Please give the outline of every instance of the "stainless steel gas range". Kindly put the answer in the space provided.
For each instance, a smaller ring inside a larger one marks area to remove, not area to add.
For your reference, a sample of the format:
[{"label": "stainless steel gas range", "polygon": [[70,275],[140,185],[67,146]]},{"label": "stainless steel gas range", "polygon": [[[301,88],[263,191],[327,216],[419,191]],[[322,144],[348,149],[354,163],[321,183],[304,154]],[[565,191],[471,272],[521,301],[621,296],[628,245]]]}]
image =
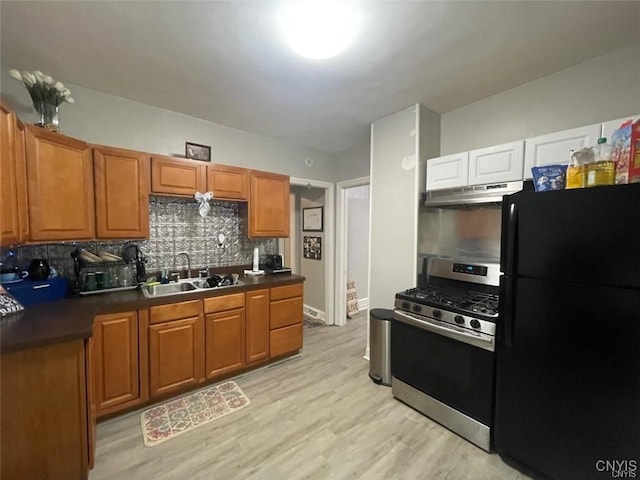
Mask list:
[{"label": "stainless steel gas range", "polygon": [[495,330],[498,314],[499,264],[440,258],[429,258],[424,261],[422,279],[419,286],[396,294],[391,336],[392,393],[395,397],[487,451],[491,451],[491,432],[494,388],[495,344]]}]

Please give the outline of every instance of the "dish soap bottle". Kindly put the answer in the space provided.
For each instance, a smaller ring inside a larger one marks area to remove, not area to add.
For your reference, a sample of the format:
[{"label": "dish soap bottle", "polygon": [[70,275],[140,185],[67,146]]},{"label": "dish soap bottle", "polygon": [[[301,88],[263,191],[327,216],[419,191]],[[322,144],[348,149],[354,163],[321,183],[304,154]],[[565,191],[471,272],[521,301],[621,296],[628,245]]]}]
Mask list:
[{"label": "dish soap bottle", "polygon": [[615,183],[615,163],[612,159],[611,153],[612,153],[611,145],[605,142],[607,141],[606,137],[598,138],[598,144],[595,148],[594,157],[594,161],[588,165],[587,182],[587,187],[595,186],[612,185]]}]

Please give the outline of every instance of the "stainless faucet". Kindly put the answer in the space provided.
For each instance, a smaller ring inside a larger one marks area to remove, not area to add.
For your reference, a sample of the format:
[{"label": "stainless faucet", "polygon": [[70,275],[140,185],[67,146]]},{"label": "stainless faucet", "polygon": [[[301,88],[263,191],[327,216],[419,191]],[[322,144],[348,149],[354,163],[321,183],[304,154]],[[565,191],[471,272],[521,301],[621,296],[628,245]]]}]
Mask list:
[{"label": "stainless faucet", "polygon": [[179,252],[174,258],[173,264],[173,268],[174,272],[176,269],[176,261],[180,256],[184,255],[187,259],[187,277],[185,278],[189,278],[190,276],[191,267],[190,258],[187,252]]}]

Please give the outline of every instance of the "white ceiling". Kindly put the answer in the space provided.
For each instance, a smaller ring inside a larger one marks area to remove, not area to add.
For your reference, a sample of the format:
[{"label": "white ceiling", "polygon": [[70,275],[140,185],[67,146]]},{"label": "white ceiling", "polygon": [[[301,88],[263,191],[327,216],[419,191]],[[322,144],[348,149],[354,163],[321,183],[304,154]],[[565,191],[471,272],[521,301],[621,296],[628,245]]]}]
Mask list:
[{"label": "white ceiling", "polygon": [[2,64],[10,68],[40,70],[60,80],[331,153],[341,152],[367,141],[370,123],[418,102],[441,114],[557,71],[620,46],[640,40],[640,2],[531,1],[361,1],[362,24],[353,45],[337,58],[319,61],[301,59],[288,50],[277,27],[277,15],[285,1],[159,1],[0,2]]}]

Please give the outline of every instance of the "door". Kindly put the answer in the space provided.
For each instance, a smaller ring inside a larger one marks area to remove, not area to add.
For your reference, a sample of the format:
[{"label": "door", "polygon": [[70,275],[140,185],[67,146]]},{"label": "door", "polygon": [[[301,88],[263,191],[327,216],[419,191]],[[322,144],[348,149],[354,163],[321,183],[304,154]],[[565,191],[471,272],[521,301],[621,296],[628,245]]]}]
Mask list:
[{"label": "door", "polygon": [[630,184],[548,192],[522,192],[506,197],[503,203],[503,220],[501,250],[501,271],[510,276],[522,276],[532,278],[544,278],[579,282],[640,287],[640,278],[637,267],[640,263],[640,252],[632,247],[640,238],[640,232],[637,220],[640,216],[640,184]]},{"label": "door", "polygon": [[193,317],[184,319],[149,325],[149,374],[150,393],[152,397],[158,396],[190,386],[197,384],[204,377],[203,326],[203,317]]},{"label": "door", "polygon": [[269,358],[269,289],[253,290],[246,293],[246,355],[245,359],[248,364]]},{"label": "door", "polygon": [[427,191],[465,186],[468,184],[469,156],[469,152],[464,152],[427,160],[426,173],[426,187]]},{"label": "door", "polygon": [[407,324],[394,319],[391,325],[391,364],[392,376],[487,426],[491,426],[494,370],[494,352]]},{"label": "door", "polygon": [[207,190],[212,191],[215,199],[236,200],[247,201],[249,193],[249,170],[242,168],[217,164],[207,165]]},{"label": "door", "polygon": [[1,202],[0,209],[0,224],[1,228],[0,235],[1,244],[6,245],[20,243],[21,239],[19,219],[19,211],[17,185],[15,147],[14,114],[0,104],[0,163],[1,181],[2,187],[0,191],[0,195]]},{"label": "door", "polygon": [[243,367],[245,363],[244,343],[245,335],[245,313],[243,309],[239,309],[213,314],[207,314],[205,318],[205,346],[206,374],[207,378],[211,378],[234,371]]},{"label": "door", "polygon": [[100,146],[93,149],[94,167],[94,177],[96,204],[96,237],[103,239],[119,238],[128,239],[149,238],[149,174],[148,159],[145,153],[121,149]]},{"label": "door", "polygon": [[93,239],[95,230],[93,168],[91,156],[91,148],[84,142],[52,132],[36,126],[27,125],[27,168],[30,232],[30,240],[34,242],[66,240],[80,240]]},{"label": "door", "polygon": [[468,185],[478,185],[505,182],[518,181],[523,179],[524,145],[523,141],[510,143],[476,150],[469,152],[469,178]]},{"label": "door", "polygon": [[290,188],[288,176],[265,172],[251,171],[250,176],[249,228],[249,237],[289,237],[289,198]]},{"label": "door", "polygon": [[94,322],[93,341],[93,359],[95,386],[95,396],[96,410],[98,415],[115,411],[113,407],[125,408],[140,398],[139,365],[138,332],[138,320],[136,311],[102,315],[97,316]]},{"label": "door", "polygon": [[151,159],[151,193],[184,196],[193,196],[197,191],[206,192],[206,166],[203,162],[190,160],[167,157],[153,156]]},{"label": "door", "polygon": [[507,301],[500,310],[507,313],[499,323],[496,355],[497,361],[495,423],[495,443],[497,451],[549,478],[601,479],[604,474],[595,468],[598,460],[637,459],[640,446],[638,387],[640,379],[640,291],[636,289],[602,287],[581,283],[544,281],[519,277],[511,286],[514,296],[505,294],[504,277],[500,299]]},{"label": "door", "polygon": [[569,160],[570,150],[578,150],[587,146],[596,145],[601,132],[601,124],[587,126],[558,132],[527,139],[525,141],[524,180],[532,178],[531,167],[558,164],[567,165]]}]

